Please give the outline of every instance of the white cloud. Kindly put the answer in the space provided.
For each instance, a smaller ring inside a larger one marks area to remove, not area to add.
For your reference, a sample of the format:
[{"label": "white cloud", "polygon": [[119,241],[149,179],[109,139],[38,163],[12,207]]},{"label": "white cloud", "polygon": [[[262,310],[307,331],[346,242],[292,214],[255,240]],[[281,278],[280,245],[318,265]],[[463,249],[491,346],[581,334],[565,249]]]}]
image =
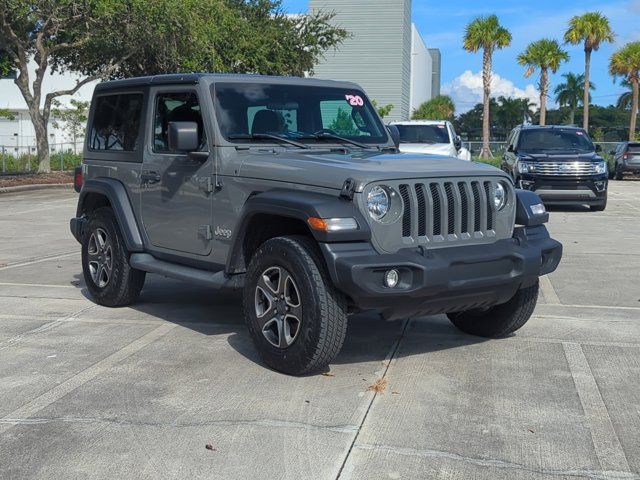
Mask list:
[{"label": "white cloud", "polygon": [[[457,113],[462,113],[468,111],[478,103],[482,103],[483,93],[482,72],[473,73],[469,70],[466,71],[451,81],[443,85],[442,93],[451,96],[456,106]],[[523,89],[517,87],[512,81],[502,77],[494,72],[492,75],[491,88],[491,96],[496,98],[502,96],[516,98],[527,98],[538,107],[539,105],[539,95],[534,85],[529,84]]]}]

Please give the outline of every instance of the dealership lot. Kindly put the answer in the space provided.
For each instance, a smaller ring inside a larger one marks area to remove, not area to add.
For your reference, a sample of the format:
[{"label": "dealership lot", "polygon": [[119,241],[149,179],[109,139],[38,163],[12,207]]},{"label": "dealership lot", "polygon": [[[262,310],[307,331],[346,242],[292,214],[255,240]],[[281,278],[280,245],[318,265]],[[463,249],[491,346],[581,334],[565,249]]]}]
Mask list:
[{"label": "dealership lot", "polygon": [[0,195],[0,479],[118,478],[284,478],[335,479],[422,478],[461,479],[640,479],[640,181],[611,182],[608,210],[597,214],[585,209],[553,210],[549,230],[566,247],[560,269],[542,281],[542,295],[534,317],[516,336],[495,342],[462,335],[442,315],[389,324],[370,314],[351,319],[344,349],[327,374],[301,378],[288,377],[266,369],[257,357],[241,319],[240,296],[216,292],[150,275],[137,305],[117,310],[96,306],[87,298],[81,273],[79,247],[68,231],[68,220],[75,212],[76,193],[62,190]]}]

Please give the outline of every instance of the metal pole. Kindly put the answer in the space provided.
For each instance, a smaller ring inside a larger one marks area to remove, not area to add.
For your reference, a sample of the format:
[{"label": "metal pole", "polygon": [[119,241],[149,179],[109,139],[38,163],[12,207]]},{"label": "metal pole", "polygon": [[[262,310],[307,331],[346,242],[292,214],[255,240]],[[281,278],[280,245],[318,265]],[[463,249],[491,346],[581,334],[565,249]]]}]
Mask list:
[{"label": "metal pole", "polygon": [[3,144],[2,149],[2,173],[5,174],[6,172],[6,160],[5,147]]}]

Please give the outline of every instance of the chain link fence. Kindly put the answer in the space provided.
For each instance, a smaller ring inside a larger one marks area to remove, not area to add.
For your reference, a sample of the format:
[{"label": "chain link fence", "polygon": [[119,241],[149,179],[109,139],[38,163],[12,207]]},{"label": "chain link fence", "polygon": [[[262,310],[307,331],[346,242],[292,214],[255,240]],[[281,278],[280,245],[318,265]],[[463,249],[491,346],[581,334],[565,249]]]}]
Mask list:
[{"label": "chain link fence", "polygon": [[[37,148],[33,145],[17,145],[0,145],[0,173],[4,175],[16,174],[33,173],[37,172],[38,168]],[[78,142],[56,143],[50,144],[49,148],[50,152],[50,165],[52,171],[71,171],[82,162],[82,155],[83,141]]]}]

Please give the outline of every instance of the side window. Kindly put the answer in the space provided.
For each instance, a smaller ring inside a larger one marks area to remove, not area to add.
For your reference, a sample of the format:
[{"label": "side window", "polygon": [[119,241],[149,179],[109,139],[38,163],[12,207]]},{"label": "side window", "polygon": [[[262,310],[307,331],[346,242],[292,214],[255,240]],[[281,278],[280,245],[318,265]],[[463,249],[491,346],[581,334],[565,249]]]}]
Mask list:
[{"label": "side window", "polygon": [[121,94],[100,96],[95,100],[94,111],[91,128],[89,130],[89,146],[90,150],[109,151],[137,151],[143,100],[143,94],[133,93],[135,94]]},{"label": "side window", "polygon": [[166,153],[170,152],[168,141],[168,127],[170,122],[195,122],[198,126],[200,151],[206,147],[206,139],[200,106],[197,95],[193,92],[177,92],[175,93],[159,93],[156,97],[154,115],[154,125],[153,148],[154,152],[162,153]]},{"label": "side window", "polygon": [[[372,125],[372,122],[366,122],[361,115],[366,114],[365,109],[352,107],[346,100],[329,100],[320,102],[320,110],[322,122],[322,128],[332,131],[341,136],[371,136],[372,132],[360,129],[368,125]],[[380,136],[380,132],[374,132],[376,136]]]}]

